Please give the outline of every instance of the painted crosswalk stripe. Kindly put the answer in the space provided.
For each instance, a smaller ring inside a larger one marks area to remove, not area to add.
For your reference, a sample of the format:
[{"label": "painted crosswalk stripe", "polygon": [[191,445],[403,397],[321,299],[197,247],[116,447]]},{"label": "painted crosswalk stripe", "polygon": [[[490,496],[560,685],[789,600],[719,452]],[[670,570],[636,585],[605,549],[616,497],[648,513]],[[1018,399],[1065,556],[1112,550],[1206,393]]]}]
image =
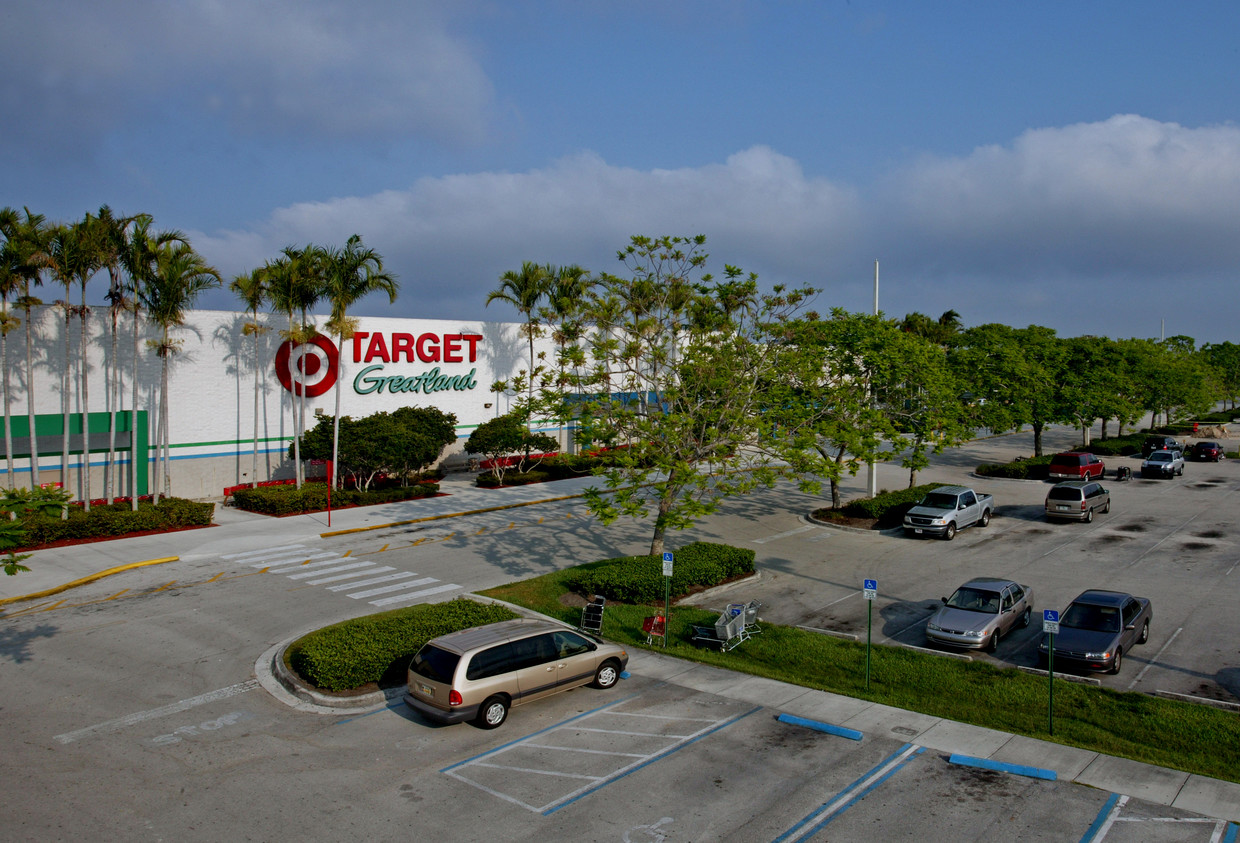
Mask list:
[{"label": "painted crosswalk stripe", "polygon": [[439,581],[431,576],[417,580],[402,582],[395,584],[358,592],[348,593],[348,597],[358,599],[427,584]]},{"label": "painted crosswalk stripe", "polygon": [[[395,570],[390,567],[374,567],[369,570],[361,570],[349,573],[340,574],[315,580],[309,580],[306,584],[316,585],[364,576],[381,572],[385,572]],[[354,583],[347,587],[356,587],[358,583]]]},{"label": "painted crosswalk stripe", "polygon": [[321,570],[287,575],[287,578],[293,580],[306,579],[310,577],[320,576],[325,573],[336,573],[354,569],[372,566],[372,562],[356,562],[344,565],[336,564],[344,560],[339,558],[330,563],[313,563],[316,564],[330,564],[334,566]]},{"label": "painted crosswalk stripe", "polygon": [[[403,579],[410,577],[417,576],[415,572],[400,572],[395,574],[391,574],[367,580],[328,587],[328,591],[346,591],[350,589]],[[377,573],[377,571],[368,573]]]},{"label": "painted crosswalk stripe", "polygon": [[[341,558],[337,553],[321,553],[319,554],[303,555],[276,563],[264,563],[269,566],[273,564],[277,564],[285,567],[272,568],[271,573],[284,573],[290,571],[303,570],[310,567],[321,567]],[[327,561],[312,562],[317,559]]]},{"label": "painted crosswalk stripe", "polygon": [[304,545],[287,545],[259,550],[223,555],[221,558],[230,560],[239,559],[246,559],[250,557],[266,554],[278,553],[282,551],[296,550],[303,549]]},{"label": "painted crosswalk stripe", "polygon": [[274,556],[264,557],[253,560],[247,560],[245,564],[257,568],[265,566],[272,566],[287,565],[295,563],[299,564],[308,559],[338,555],[330,552],[315,554],[304,550],[294,553],[285,553]]},{"label": "painted crosswalk stripe", "polygon": [[460,589],[462,586],[455,584],[446,584],[437,587],[407,594],[372,601],[368,601],[370,605],[378,606],[389,605],[449,591]]}]

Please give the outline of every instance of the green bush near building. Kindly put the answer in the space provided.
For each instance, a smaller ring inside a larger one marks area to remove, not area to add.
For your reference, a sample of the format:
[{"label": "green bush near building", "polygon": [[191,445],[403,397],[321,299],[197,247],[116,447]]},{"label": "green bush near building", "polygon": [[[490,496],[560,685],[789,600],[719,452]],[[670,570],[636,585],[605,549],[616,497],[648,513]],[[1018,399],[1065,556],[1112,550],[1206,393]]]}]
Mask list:
[{"label": "green bush near building", "polygon": [[192,501],[175,497],[161,499],[158,506],[142,500],[137,511],[133,511],[130,503],[93,504],[89,512],[79,506],[69,506],[67,519],[41,512],[28,514],[20,520],[25,535],[21,547],[31,548],[66,540],[99,539],[116,537],[137,532],[174,530],[198,526],[208,526],[212,523],[214,503]]},{"label": "green bush near building", "polygon": [[[847,518],[876,520],[875,528],[886,529],[900,526],[907,511],[920,502],[928,492],[945,485],[941,483],[930,483],[892,492],[884,491],[872,498],[856,499],[845,504],[838,512]],[[833,510],[823,509],[815,512],[815,517],[824,520],[830,520]]]},{"label": "green bush near building", "polygon": [[403,670],[409,659],[430,639],[466,628],[516,618],[517,614],[505,607],[459,598],[444,603],[419,605],[358,618],[322,628],[294,642],[285,651],[286,662],[291,669],[316,688],[335,692],[351,690],[379,680],[390,671]]},{"label": "green bush near building", "polygon": [[[300,490],[292,486],[277,486],[237,489],[232,493],[233,505],[240,509],[268,515],[281,516],[326,510],[328,488],[325,483],[306,483]],[[380,504],[436,496],[439,492],[439,484],[432,482],[422,482],[414,485],[375,489],[367,491],[355,489],[336,489],[331,492],[331,503],[333,508],[342,508],[347,506]]]}]

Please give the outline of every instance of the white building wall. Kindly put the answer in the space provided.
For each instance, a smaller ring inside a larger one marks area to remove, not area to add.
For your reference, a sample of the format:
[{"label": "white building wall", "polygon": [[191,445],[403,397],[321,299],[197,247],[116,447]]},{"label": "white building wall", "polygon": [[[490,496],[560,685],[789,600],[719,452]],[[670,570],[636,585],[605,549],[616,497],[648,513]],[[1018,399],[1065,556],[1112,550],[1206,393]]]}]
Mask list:
[{"label": "white building wall", "polygon": [[[258,481],[294,475],[286,453],[295,433],[293,395],[278,380],[274,364],[288,318],[267,313],[258,318],[270,329],[260,336],[256,355],[254,337],[242,333],[250,315],[241,312],[193,311],[173,336],[181,344],[169,360],[168,416],[171,446],[169,468],[172,494],[192,498],[220,497],[224,487],[252,481],[253,465],[255,369],[258,373]],[[460,455],[460,445],[477,424],[511,409],[512,393],[497,395],[489,390],[497,380],[510,380],[529,365],[529,346],[519,323],[359,317],[357,331],[369,334],[357,347],[364,360],[354,362],[353,343],[346,340],[340,368],[341,414],[359,417],[404,406],[433,406],[457,416],[458,444],[448,452]],[[95,308],[88,320],[89,411],[131,410],[134,351],[132,318],[121,314],[117,353],[111,351],[111,317],[105,308]],[[60,310],[45,306],[32,312],[33,394],[36,414],[63,413],[61,377],[65,369],[64,318]],[[147,343],[159,337],[156,325],[139,324],[138,409],[149,411],[151,453],[148,467],[154,484],[160,386],[161,359]],[[4,362],[9,374],[9,407],[13,416],[25,415],[31,392],[26,382],[24,325],[8,334]],[[80,372],[80,322],[75,318],[69,327],[71,385],[68,393],[72,412],[83,412],[76,383]],[[306,399],[308,428],[314,425],[316,412],[331,416],[335,409],[335,391]],[[91,497],[103,497],[106,454],[92,453],[91,460]],[[61,481],[60,456],[41,456],[39,482]],[[67,486],[80,498],[83,488],[80,457],[71,457]],[[444,336],[477,336],[476,340],[455,340],[459,363],[443,360]],[[30,461],[21,458],[15,462],[16,485],[30,485]],[[535,340],[535,351],[553,360],[554,345],[546,338]],[[432,386],[452,383],[464,387],[424,391],[436,368],[440,377]],[[123,383],[118,400],[105,385],[118,372]],[[412,390],[392,393],[389,379],[376,389],[376,379],[400,378],[397,386]],[[370,344],[375,334],[382,335],[387,361]],[[315,383],[324,372],[321,368],[308,378]],[[327,318],[320,314],[313,319],[321,327]],[[439,347],[439,361],[418,359],[433,356]],[[394,359],[393,344],[404,349]],[[368,381],[354,384],[363,372]],[[0,457],[0,473],[8,472]],[[476,359],[467,357],[472,344]]]}]

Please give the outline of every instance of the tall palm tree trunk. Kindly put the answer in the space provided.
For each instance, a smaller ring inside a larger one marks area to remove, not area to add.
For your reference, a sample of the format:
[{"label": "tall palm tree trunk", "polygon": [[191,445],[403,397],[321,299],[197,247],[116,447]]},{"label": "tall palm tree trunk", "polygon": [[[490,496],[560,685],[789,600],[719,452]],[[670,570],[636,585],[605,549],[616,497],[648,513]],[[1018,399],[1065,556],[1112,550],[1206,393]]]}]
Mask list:
[{"label": "tall palm tree trunk", "polygon": [[257,329],[257,311],[255,315],[254,348],[254,391],[253,414],[253,447],[252,488],[257,488],[259,448],[259,421],[261,384],[259,363],[260,357],[259,331]]},{"label": "tall palm tree trunk", "polygon": [[30,453],[29,458],[31,473],[31,491],[39,487],[39,461],[36,428],[35,396],[33,378],[33,357],[30,325],[31,315],[31,308],[25,307],[25,339],[27,407],[28,429],[30,440]]},{"label": "tall palm tree trunk", "polygon": [[110,358],[111,362],[106,383],[107,391],[106,403],[109,409],[109,440],[108,455],[105,467],[105,497],[108,504],[112,504],[115,494],[116,482],[115,478],[116,468],[116,427],[118,406],[121,402],[122,388],[119,371],[118,348],[118,308],[114,305],[111,309],[111,339]]},{"label": "tall palm tree trunk", "polygon": [[85,281],[82,285],[82,302],[79,314],[81,325],[80,354],[80,376],[82,429],[83,437],[81,470],[84,506],[85,511],[90,512],[91,488],[89,413],[90,409],[88,384],[89,380],[88,341],[88,309],[86,303]]},{"label": "tall palm tree trunk", "polygon": [[7,485],[10,490],[15,488],[12,426],[11,413],[11,397],[7,339],[9,327],[8,320],[7,299],[2,302],[2,314],[0,318],[0,363],[3,368],[3,380],[4,428],[6,455],[7,479]]},{"label": "tall palm tree trunk", "polygon": [[[139,393],[138,381],[140,336],[139,329],[139,306],[136,295],[133,305],[133,349],[131,385],[132,391],[130,428],[131,438],[130,456],[131,466],[131,510],[136,512],[139,507],[139,462],[137,420]],[[144,453],[142,460],[144,470],[149,469],[149,461]]]},{"label": "tall palm tree trunk", "polygon": [[[63,491],[70,491],[69,471],[70,451],[70,439],[71,403],[70,390],[72,361],[70,340],[72,307],[68,301],[69,291],[66,286],[64,341],[64,360],[62,372],[62,447],[61,482]],[[62,520],[67,520],[68,510],[67,506],[62,509]]]}]

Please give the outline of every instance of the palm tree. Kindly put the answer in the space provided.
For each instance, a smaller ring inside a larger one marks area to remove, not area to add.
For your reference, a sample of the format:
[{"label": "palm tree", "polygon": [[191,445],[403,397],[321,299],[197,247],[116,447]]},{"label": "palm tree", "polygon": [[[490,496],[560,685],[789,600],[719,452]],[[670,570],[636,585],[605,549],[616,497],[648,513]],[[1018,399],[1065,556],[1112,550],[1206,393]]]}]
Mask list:
[{"label": "palm tree", "polygon": [[29,435],[29,461],[31,473],[31,490],[37,488],[39,481],[39,462],[36,432],[36,417],[33,372],[33,356],[31,332],[31,318],[33,308],[41,306],[43,302],[31,294],[31,290],[42,283],[42,267],[36,257],[46,252],[50,230],[43,215],[31,213],[28,207],[24,209],[25,218],[19,221],[12,237],[7,240],[5,248],[14,253],[14,268],[21,280],[21,294],[14,303],[24,314],[25,363],[28,431]]},{"label": "palm tree", "polygon": [[363,247],[360,235],[353,234],[342,249],[327,251],[323,257],[324,281],[324,294],[331,303],[331,315],[325,327],[338,338],[338,370],[335,385],[335,405],[333,427],[332,466],[337,465],[342,372],[345,357],[343,343],[354,335],[357,320],[348,318],[347,308],[370,293],[381,291],[387,294],[391,303],[396,301],[398,284],[394,276],[384,271],[383,259],[375,250]]},{"label": "palm tree", "polygon": [[[159,443],[156,454],[162,453],[162,482],[165,496],[170,496],[170,477],[168,469],[170,454],[170,437],[168,391],[168,359],[176,353],[182,342],[171,338],[171,330],[184,324],[186,312],[201,293],[220,284],[220,274],[211,267],[185,242],[163,244],[157,248],[153,270],[143,291],[145,303],[149,317],[160,327],[160,338],[149,343],[161,360]],[[159,502],[159,482],[154,493],[155,504]]]},{"label": "palm tree", "polygon": [[[557,365],[559,370],[556,380],[558,403],[561,409],[566,401],[564,393],[566,353],[569,346],[578,342],[582,332],[580,313],[582,300],[594,282],[587,270],[577,265],[558,267],[552,274],[547,293],[548,306],[543,313],[545,319],[553,325],[552,338],[557,347]],[[558,435],[562,441],[564,415],[562,411],[557,414],[559,419]]]},{"label": "palm tree", "polygon": [[254,336],[254,369],[253,448],[252,487],[256,487],[258,474],[259,406],[261,389],[260,370],[260,336],[269,329],[258,321],[259,311],[266,302],[268,295],[266,284],[266,272],[264,268],[258,268],[251,272],[236,276],[230,284],[230,288],[244,302],[251,319],[242,330],[244,334]]},{"label": "palm tree", "polygon": [[[140,456],[137,449],[137,409],[139,405],[140,314],[142,305],[147,297],[147,289],[154,277],[160,251],[179,245],[189,246],[184,234],[176,230],[157,232],[151,230],[153,219],[146,214],[138,216],[126,247],[121,256],[121,262],[129,278],[129,292],[133,318],[132,347],[131,406],[131,510],[137,511],[139,504],[139,489],[138,476]],[[149,470],[149,455],[143,453],[141,460],[144,470]]]},{"label": "palm tree", "polygon": [[105,474],[105,498],[110,504],[115,496],[116,478],[116,415],[122,400],[122,383],[118,356],[119,314],[130,306],[122,273],[125,256],[130,247],[130,227],[138,220],[139,216],[116,218],[108,205],[100,207],[96,223],[97,246],[100,251],[100,259],[109,274],[110,285],[106,298],[109,303],[110,327],[110,380],[105,385],[109,415],[109,443]]},{"label": "palm tree", "polygon": [[[285,339],[295,344],[311,342],[317,332],[315,326],[307,321],[307,314],[322,295],[319,254],[320,250],[313,246],[308,246],[304,249],[286,247],[276,261],[268,263],[265,269],[268,281],[269,298],[274,308],[288,317],[288,330],[280,332]],[[295,434],[293,442],[296,484],[299,489],[305,480],[300,457],[300,440],[304,432],[305,394],[300,382],[294,381],[292,400]],[[301,313],[301,326],[295,326],[295,319]]]},{"label": "palm tree", "polygon": [[9,206],[0,209],[0,235],[3,239],[3,244],[0,248],[0,364],[3,368],[2,382],[4,411],[4,427],[7,479],[8,489],[15,489],[12,425],[11,418],[11,395],[8,360],[7,335],[17,324],[17,320],[10,316],[8,309],[9,299],[20,293],[22,281],[20,270],[19,253],[15,242],[21,218],[17,211]]},{"label": "palm tree", "polygon": [[486,306],[497,300],[511,304],[522,314],[526,321],[524,331],[528,337],[530,360],[528,376],[529,398],[532,404],[535,375],[534,354],[534,338],[539,332],[536,310],[547,296],[553,272],[550,267],[524,261],[520,271],[505,271],[500,277],[498,287],[487,295]]},{"label": "palm tree", "polygon": [[[64,363],[62,371],[62,455],[61,475],[63,488],[69,490],[70,426],[72,405],[70,391],[72,361],[70,336],[72,318],[77,309],[70,300],[73,285],[80,280],[82,284],[100,268],[95,250],[91,242],[90,218],[87,214],[87,219],[79,223],[57,225],[53,229],[46,249],[36,259],[48,268],[57,282],[65,286],[65,298],[56,304],[63,309],[65,317],[64,334]],[[89,448],[84,446],[83,458],[88,464]],[[62,511],[62,518],[68,518],[67,505]],[[85,494],[85,504],[89,508],[89,495]],[[88,467],[82,474],[88,479]],[[89,481],[85,478],[85,488],[89,488]]]}]

